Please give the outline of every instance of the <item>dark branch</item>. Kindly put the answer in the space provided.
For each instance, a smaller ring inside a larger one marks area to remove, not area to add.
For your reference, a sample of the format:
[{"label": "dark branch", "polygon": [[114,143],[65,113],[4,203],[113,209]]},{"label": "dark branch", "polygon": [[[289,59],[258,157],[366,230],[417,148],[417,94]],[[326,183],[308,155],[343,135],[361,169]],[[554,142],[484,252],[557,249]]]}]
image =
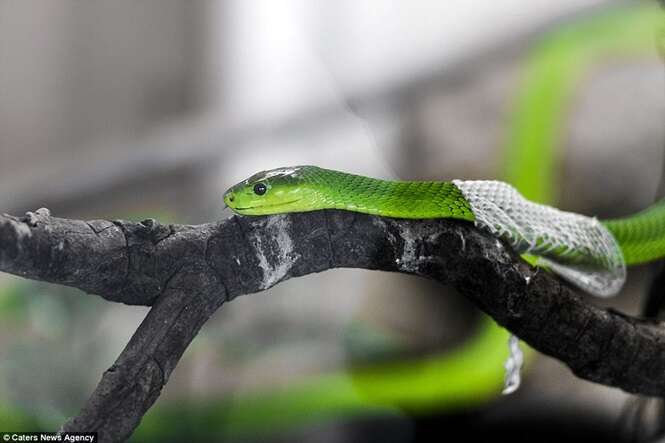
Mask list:
[{"label": "dark branch", "polygon": [[195,226],[162,226],[149,219],[141,223],[96,221],[86,222],[54,218],[43,212],[19,219],[7,216],[0,217],[0,271],[76,287],[113,301],[154,306],[115,364],[106,373],[81,413],[63,426],[67,430],[98,430],[105,442],[126,439],[155,400],[184,350],[206,320],[225,301],[243,294],[258,292],[286,279],[333,268],[350,267],[410,273],[453,285],[497,321],[537,349],[566,363],[580,377],[635,393],[662,396],[665,391],[665,332],[660,324],[592,306],[587,299],[547,273],[530,268],[500,241],[475,229],[471,224],[447,220],[397,220],[340,211],[326,211],[265,217],[232,217],[215,224]]},{"label": "dark branch", "polygon": [[101,441],[125,441],[138,425],[143,416],[156,400],[184,351],[201,327],[222,303],[224,291],[217,281],[206,272],[192,271],[179,273],[170,283],[163,295],[159,298],[114,364],[104,374],[100,382],[80,414],[63,425],[61,431],[99,431]]}]

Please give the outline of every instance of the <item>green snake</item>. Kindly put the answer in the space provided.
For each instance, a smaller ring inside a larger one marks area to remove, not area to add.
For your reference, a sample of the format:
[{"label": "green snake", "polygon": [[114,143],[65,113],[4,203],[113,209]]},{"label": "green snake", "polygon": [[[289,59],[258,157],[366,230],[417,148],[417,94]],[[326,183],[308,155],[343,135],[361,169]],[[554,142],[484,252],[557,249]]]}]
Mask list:
[{"label": "green snake", "polygon": [[526,200],[511,185],[498,181],[393,181],[377,179],[313,166],[294,166],[260,172],[230,188],[224,195],[224,203],[239,215],[263,215],[331,209],[336,209],[396,218],[415,219],[451,218],[467,221],[507,242],[518,253],[535,259],[535,264],[546,267],[587,292],[599,296],[612,296],[620,290],[625,280],[625,266],[647,262],[665,256],[665,203],[660,202],[631,217],[599,221],[595,218],[560,210]]}]

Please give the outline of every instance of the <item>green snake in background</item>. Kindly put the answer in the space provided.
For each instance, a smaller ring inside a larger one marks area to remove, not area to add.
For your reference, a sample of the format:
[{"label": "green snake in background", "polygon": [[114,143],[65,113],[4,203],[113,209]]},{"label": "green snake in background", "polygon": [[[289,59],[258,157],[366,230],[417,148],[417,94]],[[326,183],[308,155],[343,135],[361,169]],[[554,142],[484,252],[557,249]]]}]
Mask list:
[{"label": "green snake in background", "polygon": [[452,218],[471,222],[509,243],[517,253],[535,257],[535,264],[543,265],[588,292],[598,296],[612,296],[620,290],[625,280],[625,266],[643,263],[665,256],[665,204],[661,202],[631,217],[602,221],[529,201],[508,184],[498,181],[395,181],[383,180],[312,166],[295,166],[260,172],[234,186],[224,194],[224,203],[240,215],[264,215],[332,209],[338,209],[395,218],[418,219]]}]

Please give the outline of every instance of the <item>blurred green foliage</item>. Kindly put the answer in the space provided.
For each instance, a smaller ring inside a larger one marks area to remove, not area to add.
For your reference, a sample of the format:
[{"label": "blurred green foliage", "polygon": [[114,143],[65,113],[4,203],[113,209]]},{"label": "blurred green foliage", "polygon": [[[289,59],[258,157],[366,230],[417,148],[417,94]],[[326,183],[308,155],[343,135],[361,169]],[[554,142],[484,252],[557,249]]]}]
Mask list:
[{"label": "blurred green foliage", "polygon": [[644,56],[653,56],[656,36],[663,26],[663,11],[655,2],[636,2],[618,5],[587,19],[565,24],[543,38],[533,47],[523,69],[521,86],[508,125],[508,133],[505,146],[505,180],[512,184],[530,200],[546,203],[557,202],[556,189],[559,160],[564,156],[564,146],[562,142],[570,99],[586,73],[594,66],[610,58],[632,58]]}]

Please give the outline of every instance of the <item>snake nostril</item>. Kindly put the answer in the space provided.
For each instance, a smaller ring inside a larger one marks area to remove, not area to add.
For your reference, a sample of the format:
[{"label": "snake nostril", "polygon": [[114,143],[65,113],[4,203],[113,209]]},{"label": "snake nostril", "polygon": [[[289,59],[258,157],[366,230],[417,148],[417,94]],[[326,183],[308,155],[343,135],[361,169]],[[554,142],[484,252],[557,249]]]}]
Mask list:
[{"label": "snake nostril", "polygon": [[232,202],[234,201],[234,195],[232,194],[230,194],[228,198],[229,201]]}]

